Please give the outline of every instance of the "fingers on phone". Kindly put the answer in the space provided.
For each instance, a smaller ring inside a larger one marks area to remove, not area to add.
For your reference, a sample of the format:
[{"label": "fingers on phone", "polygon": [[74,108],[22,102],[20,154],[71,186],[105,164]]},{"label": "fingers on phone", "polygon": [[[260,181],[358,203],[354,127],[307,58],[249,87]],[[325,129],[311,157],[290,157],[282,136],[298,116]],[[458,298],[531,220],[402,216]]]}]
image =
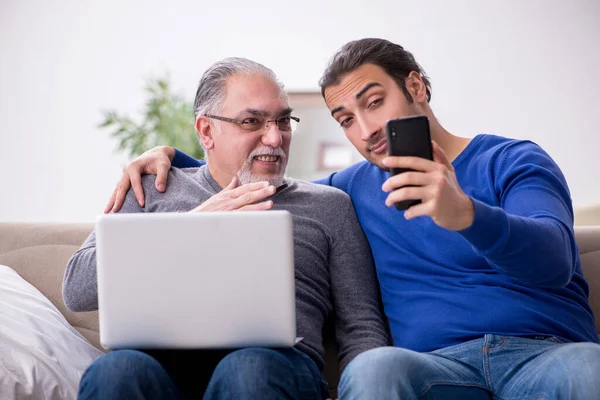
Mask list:
[{"label": "fingers on phone", "polygon": [[421,172],[417,171],[408,171],[403,173],[392,176],[386,180],[382,186],[382,190],[386,192],[390,192],[401,188],[405,186],[424,186],[433,182],[431,176],[426,173]]},{"label": "fingers on phone", "polygon": [[424,192],[422,187],[408,186],[403,187],[393,191],[387,196],[385,203],[388,207],[390,207],[399,202],[407,200],[413,200],[417,199],[422,200]]}]

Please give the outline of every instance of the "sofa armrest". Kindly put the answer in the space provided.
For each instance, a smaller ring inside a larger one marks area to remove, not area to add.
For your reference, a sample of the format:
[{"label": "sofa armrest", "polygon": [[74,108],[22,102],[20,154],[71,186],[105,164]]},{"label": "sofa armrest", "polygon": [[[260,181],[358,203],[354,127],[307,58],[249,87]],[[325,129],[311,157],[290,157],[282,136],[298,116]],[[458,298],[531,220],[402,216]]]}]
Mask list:
[{"label": "sofa armrest", "polygon": [[583,273],[588,283],[590,290],[589,302],[596,319],[596,330],[600,333],[600,226],[575,226],[575,234],[579,249]]}]

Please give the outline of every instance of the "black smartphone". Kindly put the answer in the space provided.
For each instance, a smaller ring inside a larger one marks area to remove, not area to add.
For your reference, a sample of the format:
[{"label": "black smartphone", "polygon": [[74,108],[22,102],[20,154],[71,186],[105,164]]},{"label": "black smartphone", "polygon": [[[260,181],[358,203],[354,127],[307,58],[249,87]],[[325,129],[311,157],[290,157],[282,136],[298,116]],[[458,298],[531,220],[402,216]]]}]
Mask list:
[{"label": "black smartphone", "polygon": [[[391,120],[387,122],[386,129],[388,154],[391,156],[408,156],[419,157],[433,160],[433,155],[430,132],[429,121],[426,116],[417,116]],[[420,203],[420,200],[406,200],[394,204],[398,210],[405,210],[412,206]],[[390,173],[394,175],[409,171],[411,169],[397,168],[391,168]]]}]

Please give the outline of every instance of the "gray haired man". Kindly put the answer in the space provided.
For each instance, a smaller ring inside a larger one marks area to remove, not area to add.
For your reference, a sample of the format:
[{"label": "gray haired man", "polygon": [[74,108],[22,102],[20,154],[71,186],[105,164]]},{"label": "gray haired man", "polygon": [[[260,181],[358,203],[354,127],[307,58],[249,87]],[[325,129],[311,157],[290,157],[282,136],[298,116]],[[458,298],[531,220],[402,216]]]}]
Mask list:
[{"label": "gray haired man", "polygon": [[[297,335],[305,338],[293,349],[250,348],[229,352],[223,351],[121,350],[106,354],[95,361],[85,373],[80,384],[79,398],[142,399],[169,399],[190,397],[252,399],[314,399],[327,397],[327,386],[322,373],[324,354],[322,333],[325,320],[332,311],[336,316],[336,332],[342,369],[357,355],[367,350],[387,345],[389,341],[380,308],[377,281],[369,246],[359,225],[350,198],[340,190],[284,178],[291,138],[291,124],[298,119],[293,117],[285,94],[272,71],[257,63],[233,57],[214,64],[201,79],[195,100],[196,130],[207,155],[207,164],[198,168],[169,170],[169,188],[162,193],[154,189],[156,176],[146,175],[141,180],[146,195],[145,205],[139,205],[132,190],[127,194],[120,212],[203,212],[221,210],[257,210],[282,209],[293,214],[296,293]],[[93,232],[68,263],[63,286],[64,303],[73,311],[87,311],[97,309],[95,236]],[[320,207],[306,207],[317,203]]]}]

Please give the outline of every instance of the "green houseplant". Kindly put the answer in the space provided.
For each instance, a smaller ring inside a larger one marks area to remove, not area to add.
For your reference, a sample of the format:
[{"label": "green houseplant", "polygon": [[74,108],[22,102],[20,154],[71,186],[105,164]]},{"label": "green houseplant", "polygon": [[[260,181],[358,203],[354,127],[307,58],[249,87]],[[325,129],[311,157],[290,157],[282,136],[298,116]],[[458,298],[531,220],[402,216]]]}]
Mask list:
[{"label": "green houseplant", "polygon": [[172,93],[168,77],[162,78],[152,78],[147,81],[145,88],[148,97],[143,110],[143,118],[138,123],[127,115],[122,114],[114,110],[103,111],[103,120],[98,126],[102,128],[107,128],[112,130],[111,136],[119,140],[118,149],[127,153],[132,158],[155,146],[162,145],[173,146],[198,159],[204,159],[204,152],[198,141],[194,126],[193,103],[186,101],[179,95]]}]

